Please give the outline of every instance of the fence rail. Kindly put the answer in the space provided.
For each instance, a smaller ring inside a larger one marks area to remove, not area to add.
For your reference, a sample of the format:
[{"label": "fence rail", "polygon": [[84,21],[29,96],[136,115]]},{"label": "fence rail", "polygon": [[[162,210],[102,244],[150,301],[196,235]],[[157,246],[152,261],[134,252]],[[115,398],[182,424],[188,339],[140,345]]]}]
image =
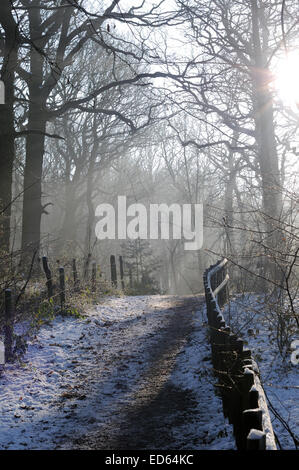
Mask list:
[{"label": "fence rail", "polygon": [[227,273],[228,260],[224,259],[206,269],[203,277],[205,292],[212,356],[213,367],[218,378],[218,389],[222,399],[224,416],[228,418],[233,427],[237,448],[241,450],[276,450],[275,439],[264,391],[260,382],[258,366],[253,359],[250,350],[244,348],[243,340],[237,337],[226,323],[221,309],[228,300],[228,285],[229,277]]}]

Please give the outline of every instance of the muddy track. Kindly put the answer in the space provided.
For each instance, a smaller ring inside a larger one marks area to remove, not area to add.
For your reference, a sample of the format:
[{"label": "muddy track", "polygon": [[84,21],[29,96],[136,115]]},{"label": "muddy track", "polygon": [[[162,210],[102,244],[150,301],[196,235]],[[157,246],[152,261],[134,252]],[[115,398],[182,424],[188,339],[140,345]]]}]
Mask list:
[{"label": "muddy track", "polygon": [[184,390],[175,386],[169,378],[182,347],[188,341],[188,337],[192,330],[192,316],[203,301],[202,297],[169,298],[154,308],[172,310],[173,312],[164,328],[160,331],[155,341],[149,346],[145,346],[145,356],[148,360],[139,381],[139,386],[137,390],[132,396],[130,403],[120,409],[118,414],[112,417],[104,426],[83,437],[79,437],[72,442],[71,448],[116,450],[127,449],[178,449],[189,444],[184,441],[184,436],[178,435],[176,428],[180,423],[197,419],[195,413],[196,403],[192,391]]}]

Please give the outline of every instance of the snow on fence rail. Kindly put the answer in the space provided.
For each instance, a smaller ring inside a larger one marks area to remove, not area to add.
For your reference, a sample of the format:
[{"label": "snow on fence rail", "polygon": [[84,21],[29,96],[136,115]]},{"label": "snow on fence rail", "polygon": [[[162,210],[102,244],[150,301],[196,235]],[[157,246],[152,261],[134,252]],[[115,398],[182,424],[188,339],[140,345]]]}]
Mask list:
[{"label": "snow on fence rail", "polygon": [[[69,289],[66,289],[65,267],[58,267],[58,283],[55,287],[53,280],[53,275],[48,263],[48,259],[45,255],[42,259],[42,266],[46,277],[47,299],[50,301],[55,298],[59,298],[60,304],[60,313],[64,310],[66,299],[66,295],[67,291],[76,292],[80,291],[80,281],[78,275],[76,259],[72,259],[72,270],[73,280]],[[13,328],[14,318],[14,303],[13,294],[11,289],[4,289],[4,329],[3,334],[4,338],[4,342],[0,342],[0,365],[3,365],[12,359],[13,355],[14,332]],[[90,281],[92,293],[97,291],[97,266],[96,261],[91,261],[91,254],[89,254],[85,262],[83,275],[85,283]],[[114,255],[110,255],[111,285],[116,289],[118,285],[117,276],[116,259]],[[120,275],[121,289],[125,289],[124,277],[123,258],[119,255]],[[91,262],[91,275],[89,280],[88,278],[89,266]]]},{"label": "snow on fence rail", "polygon": [[258,366],[252,358],[251,351],[244,348],[243,341],[234,334],[226,323],[221,310],[224,305],[228,300],[228,283],[229,277],[227,273],[227,260],[223,259],[208,268],[205,272],[203,277],[206,301],[208,322],[210,329],[210,337],[213,367],[218,378],[218,385],[223,405],[223,412],[233,426],[236,443],[238,450],[276,450],[275,439],[265,396],[259,377]]}]

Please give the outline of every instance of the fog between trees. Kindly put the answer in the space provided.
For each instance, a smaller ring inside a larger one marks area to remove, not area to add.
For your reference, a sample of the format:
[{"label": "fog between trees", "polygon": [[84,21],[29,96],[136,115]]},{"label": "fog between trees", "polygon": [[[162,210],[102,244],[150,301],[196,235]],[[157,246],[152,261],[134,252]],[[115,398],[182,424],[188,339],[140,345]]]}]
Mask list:
[{"label": "fog between trees", "polygon": [[[5,83],[5,104],[0,106],[0,172],[2,284],[8,286],[10,269],[25,276],[35,254],[34,265],[45,254],[52,260],[86,259],[89,252],[108,279],[110,254],[123,255],[127,283],[130,271],[135,283],[148,282],[155,292],[188,293],[202,291],[202,272],[208,264],[221,256],[227,256],[236,268],[234,279],[238,289],[253,290],[278,289],[293,296],[298,284],[298,103],[285,103],[275,85],[275,75],[287,53],[298,50],[297,5],[288,1],[283,10],[280,2],[250,0],[241,2],[228,0],[140,2],[67,0],[2,0],[0,7],[1,80]],[[198,252],[185,252],[182,240],[152,241],[95,240],[95,208],[102,203],[116,204],[118,195],[126,195],[129,203],[204,204],[204,246]]]}]

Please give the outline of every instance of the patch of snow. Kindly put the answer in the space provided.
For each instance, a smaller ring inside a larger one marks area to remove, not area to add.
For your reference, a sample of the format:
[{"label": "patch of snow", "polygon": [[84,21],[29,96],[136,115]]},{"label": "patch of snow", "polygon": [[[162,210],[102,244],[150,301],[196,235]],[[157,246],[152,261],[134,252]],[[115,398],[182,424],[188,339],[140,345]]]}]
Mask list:
[{"label": "patch of snow", "polygon": [[222,402],[221,398],[216,396],[214,388],[217,380],[213,374],[213,366],[211,362],[211,358],[210,345],[207,336],[207,331],[208,325],[201,320],[202,312],[197,311],[194,317],[193,324],[193,332],[190,337],[188,342],[183,350],[179,361],[171,378],[174,383],[187,390],[193,390],[198,404],[197,409],[198,431],[204,444],[197,449],[214,450],[231,450],[236,449],[235,441],[232,432],[232,427],[224,417],[222,407]]},{"label": "patch of snow", "polygon": [[248,437],[252,440],[259,440],[264,434],[265,433],[259,430],[253,429],[251,429],[251,431],[249,433]]}]

